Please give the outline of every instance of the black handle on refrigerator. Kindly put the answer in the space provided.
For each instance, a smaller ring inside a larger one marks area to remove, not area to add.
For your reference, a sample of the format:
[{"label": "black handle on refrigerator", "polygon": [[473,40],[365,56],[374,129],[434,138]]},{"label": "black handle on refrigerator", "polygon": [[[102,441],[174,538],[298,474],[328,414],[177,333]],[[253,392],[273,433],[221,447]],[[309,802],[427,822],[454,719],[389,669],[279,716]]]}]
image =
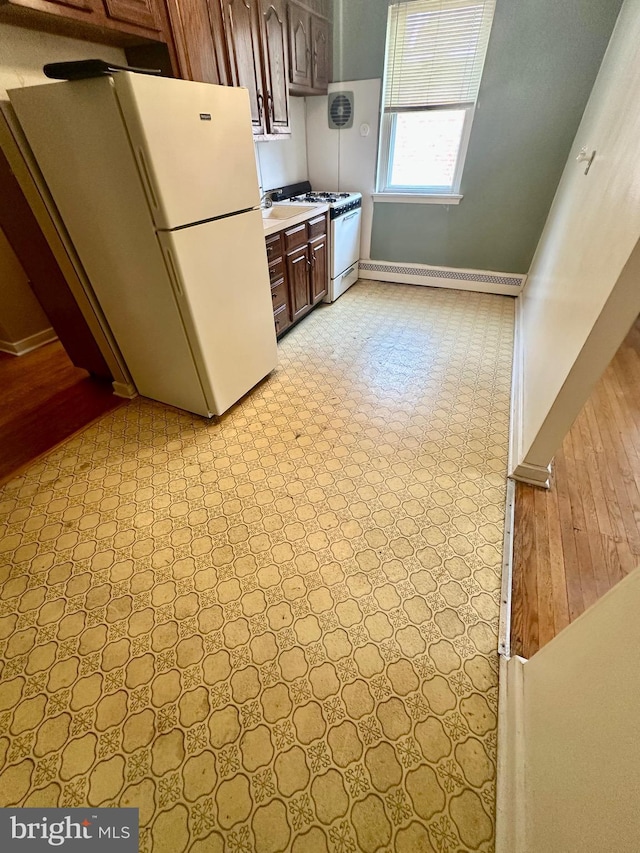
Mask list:
[{"label": "black handle on refrigerator", "polygon": [[83,79],[104,76],[120,71],[127,71],[157,76],[161,75],[161,71],[157,69],[144,69],[118,65],[98,59],[88,59],[75,61],[50,63],[43,66],[43,72],[48,78],[62,80],[70,80]]}]

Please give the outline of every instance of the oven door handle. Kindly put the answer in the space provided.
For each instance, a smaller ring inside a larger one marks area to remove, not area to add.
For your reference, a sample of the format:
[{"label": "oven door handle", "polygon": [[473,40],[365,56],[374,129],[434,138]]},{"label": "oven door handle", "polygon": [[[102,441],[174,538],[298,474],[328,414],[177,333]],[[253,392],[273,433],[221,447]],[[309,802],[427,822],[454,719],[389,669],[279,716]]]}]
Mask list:
[{"label": "oven door handle", "polygon": [[342,219],[342,221],[348,221],[351,219],[356,217],[360,214],[360,210],[358,210],[346,216],[342,217],[337,217],[337,219]]}]

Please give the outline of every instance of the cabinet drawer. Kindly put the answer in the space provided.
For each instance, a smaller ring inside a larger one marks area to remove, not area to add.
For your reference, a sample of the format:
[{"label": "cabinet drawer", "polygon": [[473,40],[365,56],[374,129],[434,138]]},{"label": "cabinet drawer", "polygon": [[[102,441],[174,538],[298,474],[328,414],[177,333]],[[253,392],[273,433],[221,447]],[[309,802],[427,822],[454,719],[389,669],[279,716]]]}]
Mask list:
[{"label": "cabinet drawer", "polygon": [[323,215],[314,218],[308,221],[309,240],[313,240],[321,236],[325,236],[327,233],[326,214],[321,214]]},{"label": "cabinet drawer", "polygon": [[279,257],[273,262],[269,263],[269,271],[270,281],[272,285],[276,284],[279,280],[284,278],[285,272],[283,257]]},{"label": "cabinet drawer", "polygon": [[307,223],[305,222],[299,225],[285,231],[284,232],[284,237],[285,251],[288,253],[306,244],[308,240],[307,231]]},{"label": "cabinet drawer", "polygon": [[274,312],[287,304],[287,285],[283,277],[273,288],[272,286],[271,293]]},{"label": "cabinet drawer", "polygon": [[267,256],[269,263],[282,256],[282,242],[281,233],[277,233],[266,238],[266,246]]},{"label": "cabinet drawer", "polygon": [[281,308],[274,312],[274,322],[277,336],[284,331],[290,324],[289,316],[286,304],[285,305],[281,307]]}]

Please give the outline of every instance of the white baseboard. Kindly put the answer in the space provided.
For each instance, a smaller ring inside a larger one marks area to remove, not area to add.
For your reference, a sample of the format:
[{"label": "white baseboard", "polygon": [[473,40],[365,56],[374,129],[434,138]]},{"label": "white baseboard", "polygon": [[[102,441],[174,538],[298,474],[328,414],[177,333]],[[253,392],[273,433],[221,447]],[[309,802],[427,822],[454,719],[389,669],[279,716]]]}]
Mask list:
[{"label": "white baseboard", "polygon": [[517,296],[523,289],[526,279],[525,275],[476,270],[439,267],[422,264],[388,262],[389,261],[360,260],[360,278],[363,279],[461,290],[501,295]]},{"label": "white baseboard", "polygon": [[53,341],[57,340],[57,336],[53,328],[50,327],[42,331],[15,342],[11,342],[0,340],[0,352],[4,352],[12,355],[21,356]]},{"label": "white baseboard", "polygon": [[114,395],[126,399],[132,399],[139,395],[136,389],[132,384],[118,381],[113,381],[112,386]]},{"label": "white baseboard", "polygon": [[523,704],[524,696],[524,668],[526,661],[519,657],[507,659],[501,655],[499,677],[497,786],[496,805],[496,836],[495,853],[526,853],[525,820],[526,798],[525,783],[524,726]]},{"label": "white baseboard", "polygon": [[524,356],[522,344],[522,299],[518,298],[515,302],[513,351],[511,393],[511,403],[509,433],[508,462],[508,471],[512,472],[520,461],[522,448],[523,408],[523,382]]},{"label": "white baseboard", "polygon": [[511,613],[512,603],[513,565],[513,549],[515,506],[515,484],[513,480],[507,480],[504,535],[503,540],[502,578],[498,644],[498,653],[508,658],[510,654]]},{"label": "white baseboard", "polygon": [[511,403],[508,458],[508,469],[510,478],[515,480],[546,489],[550,488],[551,465],[544,467],[530,463],[523,459],[524,389],[523,375],[524,371],[524,355],[522,335],[522,299],[516,299],[515,306],[514,341],[511,392]]},{"label": "white baseboard", "polygon": [[542,488],[546,489],[550,489],[552,467],[551,463],[545,467],[531,464],[526,462],[521,462],[511,471],[509,476],[514,480]]}]

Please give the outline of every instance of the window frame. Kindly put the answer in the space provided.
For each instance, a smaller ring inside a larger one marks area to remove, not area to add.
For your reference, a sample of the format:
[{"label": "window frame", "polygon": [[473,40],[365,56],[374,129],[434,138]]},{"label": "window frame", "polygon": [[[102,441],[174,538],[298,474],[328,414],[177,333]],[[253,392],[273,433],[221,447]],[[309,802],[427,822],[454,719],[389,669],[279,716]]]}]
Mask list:
[{"label": "window frame", "polygon": [[[459,196],[463,172],[475,113],[476,104],[453,104],[442,107],[427,106],[422,110],[399,110],[392,112],[382,112],[379,146],[379,158],[377,182],[377,194],[406,195],[429,197],[434,196]],[[438,186],[398,185],[391,183],[391,172],[393,160],[393,147],[395,143],[396,117],[403,112],[461,111],[465,110],[465,116],[457,154],[456,165],[451,185],[447,187]]]},{"label": "window frame", "polygon": [[[374,201],[404,201],[412,203],[447,203],[458,204],[463,197],[460,192],[473,124],[478,103],[478,96],[486,62],[488,44],[493,26],[495,14],[495,1],[493,5],[489,27],[489,33],[482,64],[476,97],[473,102],[439,104],[435,103],[420,106],[387,108],[385,104],[386,100],[386,90],[389,83],[389,42],[392,10],[393,6],[402,4],[402,0],[393,0],[389,3],[387,31],[385,46],[385,64],[381,95],[381,106],[376,177],[376,190],[373,195]],[[451,186],[395,185],[391,183],[391,176],[397,117],[400,113],[417,112],[427,112],[436,110],[465,111],[464,123],[456,156],[456,163]]]}]

